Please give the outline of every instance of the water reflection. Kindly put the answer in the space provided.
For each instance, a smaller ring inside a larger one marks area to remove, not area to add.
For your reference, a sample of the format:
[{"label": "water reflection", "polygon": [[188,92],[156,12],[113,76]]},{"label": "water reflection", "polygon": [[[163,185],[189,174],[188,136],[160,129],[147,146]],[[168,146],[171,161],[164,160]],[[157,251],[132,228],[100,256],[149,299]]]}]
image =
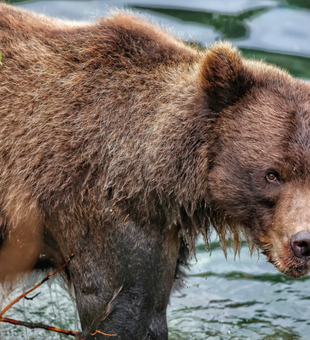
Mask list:
[{"label": "water reflection", "polygon": [[204,25],[213,27],[216,31],[220,33],[221,38],[230,39],[243,38],[248,37],[249,31],[245,20],[253,17],[257,15],[266,11],[266,8],[260,8],[253,10],[245,11],[238,14],[230,15],[210,12],[194,11],[182,9],[164,8],[158,8],[134,6],[133,8],[140,10],[144,10],[151,11],[155,13],[163,14],[168,15],[173,18],[187,22],[193,22]]}]

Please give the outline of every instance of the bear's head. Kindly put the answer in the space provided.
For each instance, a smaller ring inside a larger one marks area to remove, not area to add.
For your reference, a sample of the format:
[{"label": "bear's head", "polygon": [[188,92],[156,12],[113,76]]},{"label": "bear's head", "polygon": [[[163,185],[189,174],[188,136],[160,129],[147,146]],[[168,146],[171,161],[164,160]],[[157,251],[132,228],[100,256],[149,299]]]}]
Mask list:
[{"label": "bear's head", "polygon": [[208,147],[208,179],[209,201],[213,210],[213,224],[218,231],[227,228],[235,232],[242,227],[247,238],[263,250],[269,260],[282,272],[293,277],[298,277],[310,272],[310,85],[302,81],[293,78],[286,72],[262,62],[257,62],[243,59],[235,48],[224,42],[214,46],[207,52],[200,71],[200,83],[206,95],[206,104],[215,117],[211,140],[213,141]]}]

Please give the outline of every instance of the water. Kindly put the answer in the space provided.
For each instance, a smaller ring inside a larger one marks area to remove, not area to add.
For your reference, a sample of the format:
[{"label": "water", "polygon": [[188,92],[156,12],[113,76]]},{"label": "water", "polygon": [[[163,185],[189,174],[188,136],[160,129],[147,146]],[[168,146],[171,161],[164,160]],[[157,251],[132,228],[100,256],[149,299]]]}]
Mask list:
[{"label": "water", "polygon": [[[250,255],[245,244],[242,248],[240,258],[235,259],[231,252],[226,260],[217,242],[212,242],[212,257],[205,250],[201,240],[197,246],[197,264],[194,258],[183,290],[173,294],[168,311],[168,317],[171,340],[207,339],[218,340],[234,339],[245,340],[308,340],[310,331],[310,276],[295,281],[279,274],[273,266],[265,262],[264,256]],[[168,1],[160,0],[131,0],[127,1],[115,0],[106,1],[12,1],[18,6],[54,16],[80,20],[94,20],[100,15],[107,16],[111,7],[128,8],[135,12],[142,12],[151,17],[161,24],[170,26],[174,33],[186,40],[194,40],[203,45],[211,43],[217,39],[228,39],[241,48],[245,56],[265,60],[283,67],[296,77],[310,79],[310,32],[309,28],[310,16],[310,0],[197,0],[193,1],[183,0]],[[41,294],[32,301],[22,300],[5,316],[28,321],[40,322],[72,330],[78,330],[78,322],[75,307],[67,292],[56,282],[40,287]],[[0,339],[68,339],[67,337],[41,330],[30,330],[22,327],[3,325]],[[27,288],[20,287],[7,302]]]}]

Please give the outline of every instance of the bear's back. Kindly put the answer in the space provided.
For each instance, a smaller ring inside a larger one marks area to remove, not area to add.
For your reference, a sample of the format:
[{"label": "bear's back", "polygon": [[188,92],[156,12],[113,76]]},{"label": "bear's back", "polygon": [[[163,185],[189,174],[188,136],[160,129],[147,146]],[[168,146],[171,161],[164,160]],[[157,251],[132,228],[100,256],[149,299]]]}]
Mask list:
[{"label": "bear's back", "polygon": [[31,45],[39,45],[40,48],[36,47],[36,51],[42,51],[42,58],[46,57],[47,52],[54,53],[57,60],[57,52],[66,61],[83,63],[95,69],[104,65],[119,67],[121,65],[128,68],[134,66],[152,69],[160,64],[169,65],[184,63],[191,64],[198,60],[199,53],[165,32],[145,19],[137,17],[129,13],[116,13],[113,17],[103,18],[94,23],[69,21],[51,18],[44,15],[32,13],[4,4],[0,4],[0,30],[1,52],[4,57],[6,51],[11,57],[13,49],[16,54],[16,46],[22,47],[21,41],[28,45],[31,54]]}]

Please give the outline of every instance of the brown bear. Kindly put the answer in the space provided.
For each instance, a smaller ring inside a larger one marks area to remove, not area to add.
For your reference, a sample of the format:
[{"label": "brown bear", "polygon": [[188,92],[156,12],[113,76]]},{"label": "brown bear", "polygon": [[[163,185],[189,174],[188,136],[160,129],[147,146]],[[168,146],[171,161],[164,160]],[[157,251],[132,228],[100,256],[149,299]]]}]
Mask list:
[{"label": "brown bear", "polygon": [[190,47],[146,21],[129,14],[119,13],[94,23],[79,23],[57,20],[0,4],[0,51],[3,59],[0,68],[0,209],[1,219],[0,281],[10,280],[18,273],[37,268],[59,267],[72,253],[76,253],[65,273],[74,289],[82,327],[81,339],[106,339],[98,330],[122,340],[167,340],[166,308],[173,285],[194,247],[197,236],[202,233],[208,243],[211,227],[217,231],[225,251],[228,238],[238,252],[242,235],[254,246],[261,248],[271,262],[282,272],[295,278],[310,272],[310,236],[310,86],[273,66],[243,59],[238,51],[228,43],[218,43],[203,52]]}]

